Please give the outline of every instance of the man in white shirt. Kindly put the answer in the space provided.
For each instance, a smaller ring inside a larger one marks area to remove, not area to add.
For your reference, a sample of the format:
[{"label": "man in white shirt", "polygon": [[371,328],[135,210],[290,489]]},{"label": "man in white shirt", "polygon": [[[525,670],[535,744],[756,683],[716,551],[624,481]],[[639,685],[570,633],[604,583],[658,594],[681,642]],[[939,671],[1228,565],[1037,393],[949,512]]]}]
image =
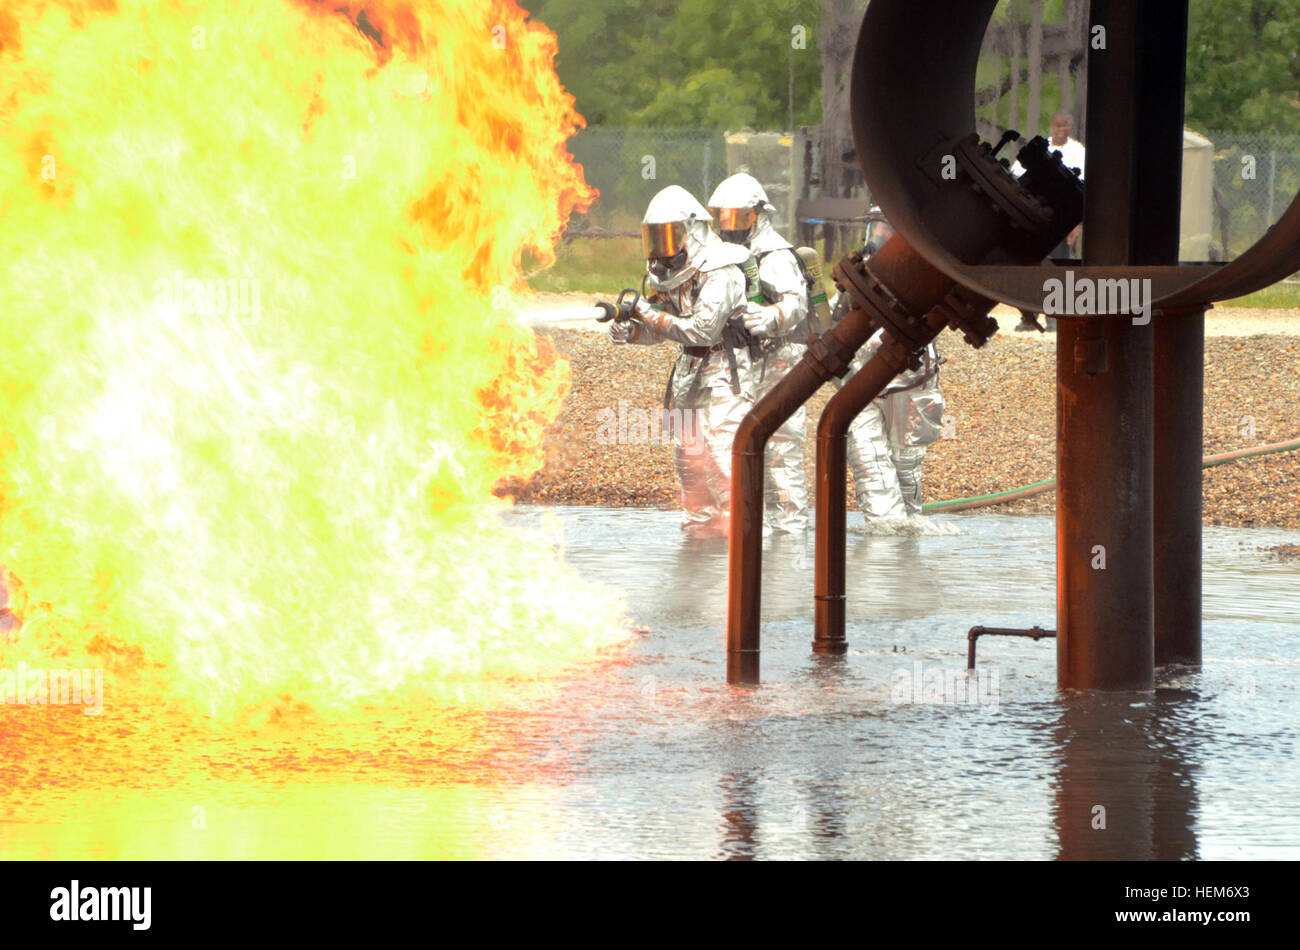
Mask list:
[{"label": "man in white shirt", "polygon": [[[1085,176],[1085,148],[1082,143],[1072,137],[1073,117],[1069,112],[1058,112],[1052,117],[1050,150],[1061,151],[1063,164],[1068,168],[1077,170],[1082,181]],[[1026,171],[1017,160],[1010,167],[1011,172],[1018,178]]]},{"label": "man in white shirt", "polygon": [[1052,131],[1051,148],[1062,152],[1062,159],[1067,168],[1076,169],[1081,180],[1085,177],[1085,147],[1070,135],[1073,124],[1073,117],[1068,112],[1058,112],[1053,116],[1051,126]]},{"label": "man in white shirt", "polygon": [[[1063,165],[1077,171],[1081,180],[1085,178],[1085,146],[1072,137],[1073,118],[1070,113],[1062,111],[1053,115],[1051,122],[1051,138],[1049,149],[1061,152]],[[1070,233],[1063,242],[1047,256],[1054,258],[1077,257],[1077,245],[1082,227],[1081,222]],[[1032,320],[1037,316],[1022,310],[1022,319],[1015,329],[1021,331],[1040,329]],[[1017,160],[1011,167],[1011,172],[1019,178],[1025,172]],[[1055,320],[1048,317],[1048,330],[1055,330]]]}]

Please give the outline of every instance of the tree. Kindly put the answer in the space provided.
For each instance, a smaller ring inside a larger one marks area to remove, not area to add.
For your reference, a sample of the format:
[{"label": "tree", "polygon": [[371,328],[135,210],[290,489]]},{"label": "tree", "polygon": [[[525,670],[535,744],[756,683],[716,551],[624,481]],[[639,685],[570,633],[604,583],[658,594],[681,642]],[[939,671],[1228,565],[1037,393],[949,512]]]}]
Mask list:
[{"label": "tree", "polygon": [[[820,42],[822,54],[822,113],[820,151],[821,161],[820,176],[822,197],[850,197],[862,182],[860,167],[853,157],[855,145],[853,140],[849,88],[852,64],[858,31],[866,6],[865,0],[823,0],[822,23]],[[837,247],[847,236],[839,227],[826,232],[826,259],[834,259]]]},{"label": "tree", "polygon": [[1075,114],[1075,134],[1082,139],[1084,132],[1087,20],[1087,0],[1009,0],[996,10],[985,38],[977,79],[976,101],[980,133],[987,138],[996,138],[1004,128],[1015,128],[1027,136],[1047,133],[1045,119],[1061,109]]},{"label": "tree", "polygon": [[[1203,129],[1295,134],[1300,128],[1300,0],[1191,0],[1187,69],[1187,123]],[[1030,135],[1044,132],[1043,119],[1058,108],[1075,113],[1077,136],[1086,134],[1086,65],[1088,34],[1087,5],[1083,0],[1006,0],[993,15],[981,62],[976,101],[985,137],[1006,126]]]},{"label": "tree", "polygon": [[1192,0],[1190,11],[1187,99],[1187,123],[1206,130],[1300,134],[1300,4],[1300,0]]},{"label": "tree", "polygon": [[821,120],[818,87],[820,64],[815,38],[819,17],[818,0],[647,0],[600,0],[535,0],[532,15],[556,32],[559,42],[557,71],[590,125],[787,129],[793,97],[794,124],[816,124]]},{"label": "tree", "polygon": [[596,4],[586,0],[536,0],[530,7],[533,19],[541,21],[556,34],[558,39],[557,72],[568,91],[574,95],[577,107],[591,125],[624,124],[630,112],[652,97],[658,74],[652,67],[655,58],[649,24],[671,17],[675,4],[666,0],[604,0]]}]

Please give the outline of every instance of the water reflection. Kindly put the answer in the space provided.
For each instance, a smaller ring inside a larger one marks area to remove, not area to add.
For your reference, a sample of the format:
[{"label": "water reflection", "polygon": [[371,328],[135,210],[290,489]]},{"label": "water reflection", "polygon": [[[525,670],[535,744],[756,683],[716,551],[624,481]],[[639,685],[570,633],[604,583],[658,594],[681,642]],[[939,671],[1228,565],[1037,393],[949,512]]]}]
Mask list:
[{"label": "water reflection", "polygon": [[722,824],[721,831],[720,856],[728,860],[749,861],[755,857],[759,819],[755,799],[755,777],[750,773],[725,773],[719,784]]},{"label": "water reflection", "polygon": [[1195,779],[1200,752],[1194,707],[1200,698],[1194,693],[1175,689],[1158,689],[1153,693],[1098,694],[1072,693],[1062,696],[1054,734],[1059,762],[1054,782],[1056,828],[1059,841],[1058,858],[1070,860],[1181,860],[1198,858],[1195,825],[1197,795]]}]

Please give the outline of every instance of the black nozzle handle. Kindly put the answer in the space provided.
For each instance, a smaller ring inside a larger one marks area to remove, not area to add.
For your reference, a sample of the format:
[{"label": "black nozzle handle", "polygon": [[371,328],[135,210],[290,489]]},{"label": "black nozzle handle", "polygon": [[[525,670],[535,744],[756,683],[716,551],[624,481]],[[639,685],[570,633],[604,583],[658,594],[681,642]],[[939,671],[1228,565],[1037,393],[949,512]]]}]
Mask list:
[{"label": "black nozzle handle", "polygon": [[[623,289],[614,304],[606,302],[598,302],[594,305],[604,311],[604,315],[597,318],[598,322],[608,322],[614,320],[626,321],[634,319],[637,305],[640,300],[640,295],[635,289]],[[632,295],[629,303],[628,295]]]},{"label": "black nozzle handle", "polygon": [[[634,317],[637,305],[640,300],[640,295],[635,289],[629,288],[623,290],[618,297],[615,305],[618,312],[618,319],[630,320]],[[630,302],[626,301],[629,295],[631,295]]]}]

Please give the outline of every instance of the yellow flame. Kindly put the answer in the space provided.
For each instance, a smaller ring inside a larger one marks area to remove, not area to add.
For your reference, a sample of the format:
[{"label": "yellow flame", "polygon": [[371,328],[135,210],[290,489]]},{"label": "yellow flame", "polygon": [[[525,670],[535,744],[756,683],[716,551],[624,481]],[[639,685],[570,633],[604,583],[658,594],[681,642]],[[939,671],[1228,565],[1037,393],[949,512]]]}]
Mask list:
[{"label": "yellow flame", "polygon": [[13,605],[25,626],[8,655],[107,665],[119,674],[152,671],[180,695],[218,713],[286,694],[319,707],[349,706],[494,674],[530,674],[584,659],[625,636],[620,604],[564,567],[549,540],[502,527],[494,484],[538,469],[542,431],[567,391],[567,367],[497,306],[494,291],[516,289],[523,250],[547,259],[564,221],[595,198],[564,146],[581,121],[553,72],[555,37],[512,2],[457,0],[348,4],[285,0],[66,3],[20,0],[0,13],[0,411],[0,559],[14,579]]}]

